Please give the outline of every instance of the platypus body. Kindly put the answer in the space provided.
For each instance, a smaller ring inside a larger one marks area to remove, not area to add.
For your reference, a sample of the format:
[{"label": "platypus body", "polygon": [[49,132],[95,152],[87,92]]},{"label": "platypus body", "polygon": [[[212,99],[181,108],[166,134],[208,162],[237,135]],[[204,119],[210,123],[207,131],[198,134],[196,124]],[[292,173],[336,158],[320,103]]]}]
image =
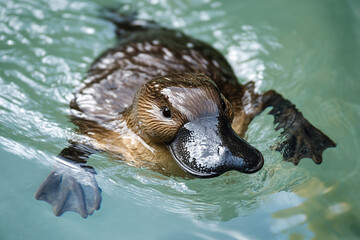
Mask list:
[{"label": "platypus body", "polygon": [[72,121],[78,128],[79,133],[87,136],[90,140],[82,142],[72,140],[70,146],[59,153],[59,162],[38,190],[35,197],[40,200],[44,200],[53,205],[54,213],[60,215],[66,211],[75,211],[86,217],[100,207],[101,192],[94,178],[95,170],[86,164],[89,155],[101,151],[108,152],[133,166],[149,168],[167,175],[204,177],[214,177],[230,170],[235,170],[245,173],[254,173],[262,168],[264,161],[262,154],[242,138],[253,118],[270,105],[273,109],[268,113],[273,115],[277,130],[282,128],[281,136],[282,142],[278,143],[275,150],[282,152],[284,160],[293,162],[296,166],[302,158],[311,158],[319,165],[322,161],[322,152],[329,147],[335,147],[335,143],[307,121],[291,102],[285,99],[279,94],[271,90],[261,94],[255,92],[253,81],[241,86],[230,65],[220,53],[209,45],[177,31],[168,29],[148,21],[142,21],[130,16],[124,17],[114,14],[106,15],[115,24],[119,44],[105,52],[92,64],[84,84],[76,94],[70,104]]}]

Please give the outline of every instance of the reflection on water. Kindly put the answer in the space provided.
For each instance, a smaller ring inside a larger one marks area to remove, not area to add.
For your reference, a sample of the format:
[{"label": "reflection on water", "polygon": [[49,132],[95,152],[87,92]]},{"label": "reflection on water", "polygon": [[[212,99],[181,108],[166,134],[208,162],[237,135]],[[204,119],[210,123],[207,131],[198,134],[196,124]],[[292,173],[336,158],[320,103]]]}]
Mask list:
[{"label": "reflection on water", "polygon": [[[166,26],[178,28],[195,37],[211,43],[222,52],[232,64],[240,81],[254,80],[259,91],[274,88],[297,105],[310,120],[337,142],[338,148],[325,151],[323,164],[317,167],[309,160],[305,160],[297,167],[281,161],[280,154],[270,150],[277,135],[272,126],[272,117],[264,113],[252,123],[246,136],[247,140],[264,153],[265,163],[263,170],[253,175],[244,175],[233,171],[214,179],[188,179],[168,177],[143,169],[134,168],[114,161],[101,154],[92,157],[89,163],[97,169],[97,179],[108,199],[104,201],[105,207],[91,217],[95,222],[114,208],[111,204],[118,196],[141,207],[154,206],[151,213],[172,217],[174,213],[181,216],[184,225],[188,224],[189,236],[201,239],[222,238],[238,239],[255,238],[299,239],[304,238],[325,239],[338,238],[355,239],[360,236],[359,201],[359,139],[360,101],[358,93],[360,76],[358,65],[360,51],[358,5],[355,1],[339,2],[332,0],[325,5],[320,1],[309,1],[305,4],[294,1],[241,1],[237,2],[208,0],[204,1],[130,1],[141,17],[158,21]],[[79,85],[92,61],[103,51],[115,44],[114,27],[97,16],[101,5],[112,5],[111,1],[17,1],[0,1],[0,157],[11,152],[40,169],[46,167],[50,171],[53,159],[67,144],[68,139],[74,137],[74,127],[68,119],[68,104],[74,91]],[[11,221],[23,225],[26,221],[12,215],[17,210],[11,199],[1,198],[0,202],[5,205],[7,219],[0,218],[0,225],[11,228]],[[47,213],[51,213],[48,205],[36,203],[31,195],[20,204],[28,202]],[[167,221],[156,223],[168,227],[173,233],[178,231],[176,224]],[[72,223],[66,216],[59,220],[80,227],[82,223],[78,219]],[[24,184],[21,180],[22,173],[15,173],[19,182],[10,183],[15,188]],[[2,170],[16,164],[1,158]],[[119,213],[119,223],[105,222],[114,230],[122,220]],[[9,173],[1,172],[1,181],[10,178]],[[55,216],[39,214],[39,218],[50,220]],[[55,222],[53,227],[59,228],[59,239],[63,230]],[[138,212],[134,212],[131,220],[135,221]],[[121,6],[130,11],[130,4]],[[0,236],[7,236],[3,228]]]},{"label": "reflection on water", "polygon": [[352,203],[344,197],[352,187],[352,186],[341,184],[337,184],[327,188],[318,178],[312,176],[312,178],[293,187],[291,190],[306,201],[296,206],[273,213],[274,218],[281,221],[281,230],[286,230],[292,227],[293,222],[298,220],[297,224],[307,223],[308,227],[314,234],[313,239],[322,239],[327,238],[330,236],[342,236],[346,235],[350,238],[356,238],[360,233],[358,227],[360,222],[356,210],[358,203]]}]

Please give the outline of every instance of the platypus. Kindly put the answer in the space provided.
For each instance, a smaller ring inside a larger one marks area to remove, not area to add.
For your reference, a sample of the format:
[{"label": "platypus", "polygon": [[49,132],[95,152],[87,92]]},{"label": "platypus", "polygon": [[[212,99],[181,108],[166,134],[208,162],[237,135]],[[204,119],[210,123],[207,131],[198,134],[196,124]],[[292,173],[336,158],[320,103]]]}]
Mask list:
[{"label": "platypus", "polygon": [[253,82],[249,82],[244,85],[240,84],[227,60],[214,48],[179,31],[166,28],[150,21],[142,21],[133,16],[122,16],[109,12],[106,16],[115,25],[118,39],[117,45],[101,54],[91,66],[83,85],[75,94],[70,104],[72,121],[78,128],[78,133],[86,136],[86,141],[70,140],[70,145],[59,154],[57,164],[35,194],[36,199],[48,201],[52,206],[56,216],[66,211],[75,211],[86,217],[100,207],[101,191],[95,180],[95,170],[86,164],[88,157],[97,152],[106,152],[136,167],[145,167],[167,175],[200,177],[205,178],[218,176],[230,170],[236,170],[243,173],[253,173],[259,171],[264,163],[263,155],[243,138],[251,121],[267,107],[273,107],[269,114],[274,115],[275,130],[282,129],[280,141],[274,150],[281,151],[284,160],[297,165],[302,158],[311,158],[317,164],[322,163],[322,152],[329,147],[335,147],[335,143],[318,129],[312,125],[292,103],[273,90],[262,93],[255,92]]}]

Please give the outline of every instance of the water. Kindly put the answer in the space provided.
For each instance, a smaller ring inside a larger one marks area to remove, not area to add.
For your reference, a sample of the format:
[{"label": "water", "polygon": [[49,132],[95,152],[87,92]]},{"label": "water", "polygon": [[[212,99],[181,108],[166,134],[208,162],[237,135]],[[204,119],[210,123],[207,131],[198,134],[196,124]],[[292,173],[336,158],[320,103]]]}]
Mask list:
[{"label": "water", "polygon": [[[174,1],[155,0],[149,1],[132,1],[132,8],[139,9],[139,17],[155,20],[168,27],[180,29],[190,35],[212,44],[228,58],[241,82],[255,81],[258,91],[275,89],[293,102],[313,124],[325,132],[338,144],[337,148],[325,150],[323,164],[317,166],[308,159],[304,160],[296,167],[281,160],[281,155],[269,149],[278,134],[273,129],[271,116],[262,113],[250,126],[246,139],[264,153],[265,167],[259,172],[250,176],[231,172],[217,178],[188,180],[180,178],[166,177],[148,170],[134,168],[114,161],[109,156],[99,154],[92,157],[90,163],[98,171],[97,180],[103,191],[102,209],[85,220],[75,213],[66,213],[61,217],[54,217],[50,205],[34,199],[36,189],[50,171],[55,157],[67,144],[67,140],[75,136],[74,126],[68,119],[68,104],[74,91],[83,78],[91,62],[103,51],[115,43],[114,26],[99,17],[98,10],[103,6],[122,6],[111,1],[21,0],[15,1],[1,0],[0,5],[0,226],[0,239],[262,239],[355,239],[360,237],[359,171],[360,139],[360,80],[360,4],[354,0],[302,1],[289,0],[259,1],[188,1],[184,0]],[[123,9],[128,10],[130,5],[124,4]]]}]

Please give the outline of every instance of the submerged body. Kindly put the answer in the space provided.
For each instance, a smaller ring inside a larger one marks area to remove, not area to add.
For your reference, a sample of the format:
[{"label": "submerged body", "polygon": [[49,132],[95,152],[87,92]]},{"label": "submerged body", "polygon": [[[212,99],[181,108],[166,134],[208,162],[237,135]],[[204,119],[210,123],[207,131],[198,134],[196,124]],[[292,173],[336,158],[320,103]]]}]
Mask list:
[{"label": "submerged body", "polygon": [[[84,169],[92,176],[91,191],[84,187],[84,183],[67,175],[67,183],[57,169],[44,182],[36,194],[37,199],[45,200],[53,205],[55,214],[59,215],[68,210],[79,212],[84,218],[100,206],[100,191],[93,177],[94,171],[86,163],[87,157],[94,152],[101,151],[107,152],[136,167],[146,167],[165,174],[183,176],[190,174],[197,177],[214,177],[230,170],[235,170],[245,173],[252,173],[261,169],[263,162],[261,153],[242,139],[252,119],[267,107],[273,107],[269,114],[274,115],[274,123],[277,124],[276,130],[282,128],[282,142],[277,143],[276,150],[281,151],[285,160],[290,161],[297,165],[302,158],[312,158],[318,165],[322,160],[322,153],[326,148],[336,146],[330,139],[306,120],[293,104],[272,90],[261,94],[256,93],[252,81],[243,86],[238,82],[232,69],[224,57],[212,47],[202,42],[187,36],[180,32],[163,28],[153,23],[115,16],[110,18],[116,26],[119,40],[118,45],[102,54],[92,65],[84,84],[76,94],[70,105],[72,110],[72,120],[78,127],[79,134],[89,136],[85,142],[72,142],[71,146],[60,153],[61,161],[70,162]],[[74,194],[73,188],[81,189]],[[64,189],[68,189],[64,197]]]},{"label": "submerged body", "polygon": [[[157,83],[151,85],[167,84],[169,88],[181,88],[180,92],[169,92],[167,98],[178,94],[173,100],[173,105],[181,105],[189,112],[204,104],[212,97],[205,93],[195,102],[191,101],[199,84],[197,78],[205,79],[214,82],[228,104],[228,108],[232,115],[232,127],[236,133],[243,137],[252,118],[259,112],[257,104],[252,98],[255,94],[253,83],[244,86],[239,84],[231,67],[219,52],[204,43],[189,37],[180,32],[167,29],[154,25],[147,25],[135,22],[130,28],[135,29],[138,23],[141,28],[133,31],[129,30],[121,34],[118,46],[107,51],[99,57],[91,67],[83,88],[77,93],[71,104],[73,121],[79,128],[80,133],[88,135],[92,139],[93,148],[118,155],[125,161],[135,166],[145,166],[161,172],[173,175],[182,175],[186,174],[173,159],[166,144],[149,137],[139,125],[139,121],[134,114],[139,106],[136,94],[142,85],[152,79],[157,77]],[[143,93],[144,103],[152,101],[150,94]],[[175,103],[174,100],[179,99],[179,95],[184,101]],[[165,97],[160,92],[158,97]],[[170,126],[163,126],[165,131]],[[190,120],[186,119],[183,124]]]}]

